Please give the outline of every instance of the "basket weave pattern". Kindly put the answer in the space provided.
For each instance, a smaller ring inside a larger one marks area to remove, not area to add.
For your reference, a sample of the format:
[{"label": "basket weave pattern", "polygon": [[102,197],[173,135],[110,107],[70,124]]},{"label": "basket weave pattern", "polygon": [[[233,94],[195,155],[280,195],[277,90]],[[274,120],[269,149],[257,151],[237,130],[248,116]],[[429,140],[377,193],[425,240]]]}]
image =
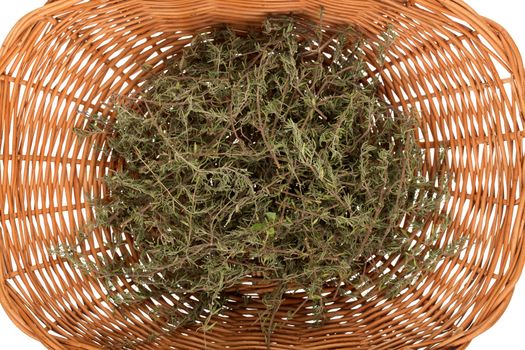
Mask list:
[{"label": "basket weave pattern", "polygon": [[[448,171],[454,173],[449,206],[452,220],[442,239],[442,245],[457,237],[468,236],[467,247],[460,256],[443,261],[430,275],[392,301],[374,292],[363,298],[335,297],[327,321],[320,327],[312,327],[312,314],[300,293],[283,300],[271,349],[464,349],[475,336],[490,327],[505,311],[525,261],[524,208],[525,138],[525,76],[521,57],[505,30],[495,23],[479,15],[460,0],[426,0],[406,1],[378,0],[214,0],[197,2],[186,0],[55,0],[23,18],[13,29],[0,50],[0,194],[1,198],[0,265],[0,301],[15,324],[50,349],[266,349],[264,336],[255,320],[263,306],[255,300],[247,304],[233,299],[211,332],[203,333],[193,328],[162,335],[161,324],[152,321],[148,314],[156,304],[177,304],[176,299],[148,300],[132,308],[112,309],[106,299],[106,292],[99,280],[85,275],[48,251],[62,242],[74,243],[78,228],[94,217],[86,193],[97,197],[103,190],[100,179],[114,163],[75,136],[72,128],[84,125],[83,113],[111,114],[106,102],[115,94],[128,95],[140,88],[140,81],[163,68],[163,63],[191,40],[188,36],[215,24],[226,22],[239,27],[261,23],[268,13],[295,12],[315,20],[323,4],[326,24],[352,23],[374,38],[391,24],[398,34],[383,70],[370,68],[369,75],[379,75],[383,84],[381,92],[395,106],[406,111],[416,107],[422,119],[421,144],[425,148],[429,171]],[[105,254],[99,247],[106,233],[98,231],[89,243],[93,254]],[[246,285],[239,288],[242,293],[262,293],[263,287]],[[447,148],[446,163],[437,167],[438,148]],[[288,311],[300,309],[292,320],[284,319]],[[131,288],[125,281],[121,289]]]}]

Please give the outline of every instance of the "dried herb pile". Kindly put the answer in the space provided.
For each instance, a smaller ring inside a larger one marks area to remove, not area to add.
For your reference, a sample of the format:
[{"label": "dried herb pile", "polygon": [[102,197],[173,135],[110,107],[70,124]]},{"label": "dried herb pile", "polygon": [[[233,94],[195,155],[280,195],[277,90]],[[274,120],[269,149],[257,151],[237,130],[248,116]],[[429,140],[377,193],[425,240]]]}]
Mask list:
[{"label": "dried herb pile", "polygon": [[[124,277],[140,287],[134,293],[146,298],[174,294],[194,307],[190,314],[176,314],[173,324],[188,324],[205,316],[209,318],[222,310],[226,301],[225,290],[232,294],[244,279],[251,276],[275,285],[274,292],[262,296],[268,312],[261,317],[271,318],[278,308],[284,291],[303,288],[319,316],[325,311],[323,288],[331,286],[357,294],[373,287],[393,297],[435,264],[446,251],[434,248],[441,225],[434,225],[421,235],[422,224],[430,217],[443,218],[438,212],[446,194],[442,187],[443,179],[431,178],[422,173],[424,157],[415,137],[416,118],[393,109],[377,93],[378,80],[366,78],[365,48],[375,47],[378,58],[394,39],[392,32],[386,32],[378,47],[350,28],[323,30],[320,25],[289,17],[272,17],[258,30],[238,33],[224,26],[196,35],[191,44],[170,61],[166,71],[155,75],[143,84],[143,93],[116,106],[115,122],[93,116],[82,134],[89,136],[104,134],[111,157],[123,160],[124,166],[104,179],[108,192],[105,198],[95,200],[96,220],[84,234],[97,227],[110,228],[112,233],[108,246],[114,253],[130,241],[140,257],[133,261],[116,257],[103,266],[88,265],[90,272],[110,278]],[[377,262],[394,257],[404,262],[399,271],[387,272]]]}]

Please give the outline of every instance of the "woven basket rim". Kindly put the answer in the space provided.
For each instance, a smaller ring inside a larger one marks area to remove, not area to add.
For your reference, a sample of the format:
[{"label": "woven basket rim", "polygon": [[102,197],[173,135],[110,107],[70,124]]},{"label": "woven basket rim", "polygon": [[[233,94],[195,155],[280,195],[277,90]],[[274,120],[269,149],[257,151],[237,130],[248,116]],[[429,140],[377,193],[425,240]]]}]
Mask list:
[{"label": "woven basket rim", "polygon": [[[326,23],[355,22],[371,33],[378,33],[388,23],[397,25],[401,42],[389,53],[392,60],[388,69],[379,73],[384,81],[383,93],[402,110],[416,105],[427,124],[422,144],[430,154],[442,145],[449,150],[448,165],[458,178],[450,208],[456,217],[444,240],[466,232],[472,239],[466,253],[440,266],[427,281],[394,301],[373,300],[351,304],[338,300],[334,314],[340,317],[315,330],[305,323],[286,325],[276,332],[274,349],[350,348],[396,349],[437,347],[464,349],[474,337],[491,327],[505,310],[525,263],[524,197],[521,186],[525,178],[522,141],[525,135],[525,71],[519,50],[503,27],[479,14],[461,0],[347,0],[260,0],[204,1],[196,5],[184,0],[52,0],[19,20],[0,48],[0,112],[3,134],[0,171],[2,202],[0,250],[5,258],[0,260],[0,302],[15,325],[51,349],[99,349],[107,337],[109,346],[121,345],[127,331],[140,339],[159,329],[138,309],[127,315],[110,315],[102,299],[102,286],[69,270],[61,260],[46,254],[47,247],[73,235],[75,226],[89,215],[81,191],[99,192],[95,179],[108,164],[86,150],[68,132],[78,121],[73,112],[75,107],[103,111],[102,102],[112,93],[129,93],[145,75],[132,61],[160,64],[186,42],[176,38],[210,25],[225,22],[241,26],[261,22],[267,14],[294,11],[314,19],[320,2],[325,6]],[[160,348],[223,349],[227,344],[242,349],[264,348],[264,336],[241,315],[248,312],[240,308],[208,335],[190,329],[161,338],[155,346]],[[41,209],[31,201],[56,195],[62,202]],[[64,103],[62,108],[54,109],[46,98]],[[53,147],[41,149],[36,145],[47,139]],[[148,344],[139,343],[136,349],[148,349]],[[86,21],[92,21],[97,28],[85,26]],[[86,58],[86,65],[74,57]]]}]

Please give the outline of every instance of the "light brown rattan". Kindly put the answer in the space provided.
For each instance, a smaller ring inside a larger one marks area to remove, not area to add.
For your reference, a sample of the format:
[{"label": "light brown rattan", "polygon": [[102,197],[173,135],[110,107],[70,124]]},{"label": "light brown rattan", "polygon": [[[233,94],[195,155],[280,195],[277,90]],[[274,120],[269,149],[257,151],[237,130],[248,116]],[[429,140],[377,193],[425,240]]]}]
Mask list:
[{"label": "light brown rattan", "polygon": [[[194,329],[184,329],[152,340],[151,334],[161,333],[159,324],[150,321],[147,312],[154,304],[150,300],[136,307],[113,311],[107,303],[101,282],[83,274],[47,251],[61,242],[73,242],[78,228],[93,216],[85,194],[98,195],[102,190],[99,179],[113,163],[78,139],[71,129],[84,123],[78,111],[110,113],[105,102],[114,94],[128,94],[139,88],[139,82],[152,72],[144,69],[146,64],[158,71],[166,60],[188,42],[187,35],[222,21],[239,26],[260,23],[268,13],[294,12],[317,20],[321,3],[325,8],[325,24],[354,23],[374,38],[391,23],[399,37],[389,52],[384,70],[371,69],[369,74],[381,76],[385,98],[404,111],[416,107],[422,118],[421,143],[427,151],[428,171],[436,171],[435,153],[441,147],[447,148],[445,170],[454,174],[449,205],[452,220],[442,240],[443,245],[453,237],[468,236],[467,247],[460,256],[443,261],[426,279],[391,301],[374,292],[360,299],[336,297],[330,311],[331,318],[322,327],[312,328],[306,302],[290,322],[281,318],[304,302],[299,294],[285,298],[277,318],[280,325],[273,334],[271,349],[464,349],[474,337],[493,325],[507,307],[525,260],[524,210],[525,82],[523,64],[517,48],[503,28],[481,16],[460,0],[419,0],[413,1],[359,0],[55,0],[24,17],[11,31],[0,51],[0,109],[2,141],[0,148],[1,207],[0,260],[0,302],[16,325],[51,349],[266,349],[264,337],[253,317],[262,306],[254,300],[250,304],[230,303],[231,310],[219,318],[213,330],[204,334]],[[94,255],[103,234],[99,232],[91,243]],[[242,286],[241,292],[261,292],[257,286]],[[131,348],[130,340],[139,342]]]}]

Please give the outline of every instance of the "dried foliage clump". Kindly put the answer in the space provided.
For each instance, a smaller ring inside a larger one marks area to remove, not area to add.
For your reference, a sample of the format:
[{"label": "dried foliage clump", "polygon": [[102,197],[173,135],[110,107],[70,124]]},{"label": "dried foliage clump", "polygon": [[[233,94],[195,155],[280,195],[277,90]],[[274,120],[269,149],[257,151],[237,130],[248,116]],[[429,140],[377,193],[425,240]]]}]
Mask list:
[{"label": "dried foliage clump", "polygon": [[[265,330],[272,331],[272,319],[286,291],[303,289],[320,320],[325,310],[324,287],[336,287],[343,293],[361,294],[372,287],[393,297],[434,266],[447,251],[435,247],[445,217],[440,212],[446,196],[443,178],[430,177],[423,172],[424,155],[416,139],[416,116],[393,109],[377,92],[379,80],[368,78],[365,51],[375,50],[378,59],[394,38],[392,31],[385,33],[377,46],[351,28],[324,28],[319,25],[287,16],[270,18],[257,30],[240,33],[224,26],[196,35],[191,44],[174,57],[164,72],[155,75],[144,83],[142,93],[117,105],[115,121],[92,115],[82,134],[89,137],[104,135],[106,151],[125,165],[104,179],[108,191],[104,198],[95,199],[96,221],[82,231],[85,239],[93,229],[104,228],[113,232],[107,244],[114,257],[101,266],[83,261],[89,272],[112,279],[125,278],[137,287],[132,297],[124,297],[121,302],[165,295],[176,295],[180,302],[192,305],[187,314],[175,310],[171,324],[179,325],[210,318],[223,310],[228,297],[247,277],[272,285],[272,291],[259,296],[268,308],[260,320]],[[388,271],[378,261],[395,258],[404,263],[398,271]],[[120,258],[128,243],[139,253],[136,258]],[[431,217],[435,225],[422,227]]]}]

